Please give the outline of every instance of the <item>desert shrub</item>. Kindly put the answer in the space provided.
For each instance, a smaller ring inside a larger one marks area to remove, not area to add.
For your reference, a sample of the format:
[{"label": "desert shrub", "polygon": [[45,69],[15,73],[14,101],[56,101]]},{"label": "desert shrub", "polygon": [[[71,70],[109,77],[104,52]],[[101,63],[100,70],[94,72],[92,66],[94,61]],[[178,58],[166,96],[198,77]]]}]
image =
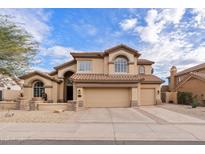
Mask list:
[{"label": "desert shrub", "polygon": [[177,99],[179,104],[190,105],[191,104],[193,100],[192,93],[188,92],[178,92],[177,95]]},{"label": "desert shrub", "polygon": [[192,102],[191,104],[192,108],[197,108],[195,107],[199,106],[199,103],[196,97],[193,97]]}]

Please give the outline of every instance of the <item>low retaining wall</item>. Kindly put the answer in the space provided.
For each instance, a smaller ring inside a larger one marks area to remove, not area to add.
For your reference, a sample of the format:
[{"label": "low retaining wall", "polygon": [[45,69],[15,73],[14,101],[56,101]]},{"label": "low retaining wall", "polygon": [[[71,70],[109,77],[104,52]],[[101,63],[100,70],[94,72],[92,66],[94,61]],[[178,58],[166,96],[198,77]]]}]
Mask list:
[{"label": "low retaining wall", "polygon": [[8,101],[12,100],[16,100],[19,96],[20,94],[20,90],[2,90],[3,100]]},{"label": "low retaining wall", "polygon": [[68,111],[72,110],[72,105],[67,103],[38,103],[37,106],[37,110],[43,111],[47,111],[62,110]]},{"label": "low retaining wall", "polygon": [[5,101],[0,101],[0,110],[16,110],[17,108],[17,103],[12,101],[7,101],[9,102]]}]

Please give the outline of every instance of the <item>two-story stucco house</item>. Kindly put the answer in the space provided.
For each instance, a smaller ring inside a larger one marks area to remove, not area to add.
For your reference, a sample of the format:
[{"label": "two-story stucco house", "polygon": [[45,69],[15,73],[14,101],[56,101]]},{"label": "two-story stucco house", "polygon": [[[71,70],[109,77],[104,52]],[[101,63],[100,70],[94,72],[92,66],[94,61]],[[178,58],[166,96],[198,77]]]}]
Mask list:
[{"label": "two-story stucco house", "polygon": [[[191,92],[195,98],[196,97],[199,101],[205,102],[205,63],[204,63],[197,65],[184,70],[179,72],[177,72],[177,69],[174,65],[170,70],[170,76],[168,77],[169,83],[169,91],[173,93],[179,92]],[[175,102],[176,102],[176,99],[171,100]]]},{"label": "two-story stucco house", "polygon": [[20,77],[24,82],[23,91],[25,99],[30,100],[41,97],[44,90],[48,97],[48,102],[54,103],[67,102],[70,100],[76,100],[81,102],[81,106],[86,107],[127,107],[145,105],[154,105],[160,103],[160,86],[163,81],[158,77],[152,74],[153,70],[152,65],[154,62],[144,59],[140,59],[140,53],[136,50],[125,45],[119,45],[108,49],[103,52],[92,52],[70,53],[74,59],[54,68],[54,71],[46,74],[38,71],[33,72]]}]

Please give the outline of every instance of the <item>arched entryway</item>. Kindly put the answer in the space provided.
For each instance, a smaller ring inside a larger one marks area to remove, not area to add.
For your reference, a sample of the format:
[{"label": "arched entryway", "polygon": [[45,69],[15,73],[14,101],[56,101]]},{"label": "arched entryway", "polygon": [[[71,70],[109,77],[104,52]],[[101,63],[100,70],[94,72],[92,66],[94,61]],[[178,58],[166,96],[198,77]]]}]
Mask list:
[{"label": "arched entryway", "polygon": [[72,71],[69,71],[65,73],[64,76],[64,101],[67,102],[69,100],[73,100],[73,84],[71,80],[70,81],[70,77],[74,74],[73,73]]}]

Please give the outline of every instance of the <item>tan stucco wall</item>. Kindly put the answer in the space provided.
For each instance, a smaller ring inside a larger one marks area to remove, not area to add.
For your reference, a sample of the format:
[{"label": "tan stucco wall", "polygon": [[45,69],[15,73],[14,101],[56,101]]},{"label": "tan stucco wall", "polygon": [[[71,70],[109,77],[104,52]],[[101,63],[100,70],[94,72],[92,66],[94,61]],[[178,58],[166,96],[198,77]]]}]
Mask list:
[{"label": "tan stucco wall", "polygon": [[37,105],[37,109],[41,111],[49,111],[62,110],[66,110],[64,111],[68,110],[71,110],[71,105],[70,105],[67,103],[38,103]]},{"label": "tan stucco wall", "polygon": [[197,95],[199,97],[196,97],[200,100],[205,100],[205,82],[197,79],[192,78],[179,88],[178,91],[185,92],[190,92],[194,95],[193,96]]},{"label": "tan stucco wall", "polygon": [[108,74],[109,72],[109,65],[108,64],[109,58],[110,57],[106,56],[104,58],[104,67],[103,65],[104,69],[104,74]]},{"label": "tan stucco wall", "polygon": [[[145,74],[152,74],[152,66],[150,65],[141,65],[144,66],[145,70]],[[139,70],[140,65],[138,65],[137,68],[137,72],[138,74]]]},{"label": "tan stucco wall", "polygon": [[13,110],[17,109],[17,103],[12,101],[1,101],[0,104],[0,110]]}]

